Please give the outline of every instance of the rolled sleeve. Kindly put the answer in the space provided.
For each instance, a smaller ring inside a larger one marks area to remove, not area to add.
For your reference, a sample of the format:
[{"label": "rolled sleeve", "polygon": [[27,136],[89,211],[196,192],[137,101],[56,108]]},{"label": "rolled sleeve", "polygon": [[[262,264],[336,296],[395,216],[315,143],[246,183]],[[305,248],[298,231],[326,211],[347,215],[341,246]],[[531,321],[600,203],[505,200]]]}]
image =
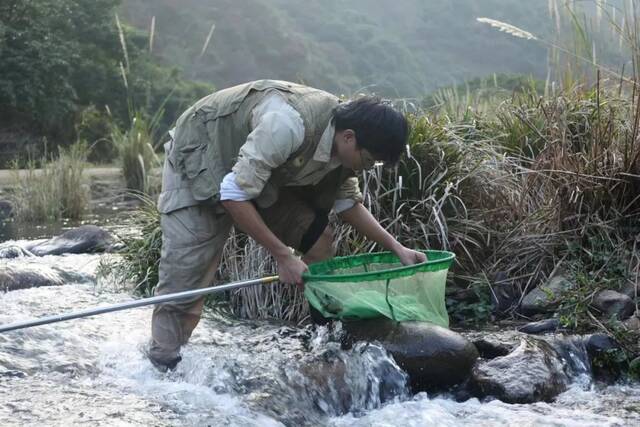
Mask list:
[{"label": "rolled sleeve", "polygon": [[250,197],[242,190],[238,187],[235,181],[235,174],[231,172],[225,176],[220,186],[220,200],[222,201],[226,200],[241,201],[245,201],[250,200]]},{"label": "rolled sleeve", "polygon": [[302,143],[304,136],[304,128],[299,115],[294,110],[295,116],[286,111],[270,111],[264,113],[240,150],[237,163],[231,168],[235,175],[235,181],[239,188],[251,198],[255,198],[260,194],[271,175],[271,171],[284,163],[288,158]]},{"label": "rolled sleeve", "polygon": [[356,204],[355,200],[349,199],[337,199],[334,204],[333,208],[336,214],[337,213],[338,214],[351,208]]},{"label": "rolled sleeve", "polygon": [[346,199],[352,200],[355,202],[363,202],[363,196],[360,190],[359,186],[359,182],[357,177],[348,177],[342,184],[339,188],[336,197],[337,200]]}]

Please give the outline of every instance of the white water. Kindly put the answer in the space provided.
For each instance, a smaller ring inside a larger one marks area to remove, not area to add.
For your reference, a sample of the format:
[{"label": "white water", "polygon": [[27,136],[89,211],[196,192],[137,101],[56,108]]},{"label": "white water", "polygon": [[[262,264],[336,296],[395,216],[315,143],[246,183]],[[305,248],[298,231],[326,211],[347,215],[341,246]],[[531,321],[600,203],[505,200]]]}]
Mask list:
[{"label": "white water", "polygon": [[[83,319],[0,334],[0,425],[207,425],[248,426],[297,425],[366,426],[474,426],[481,425],[520,426],[605,426],[640,425],[640,387],[619,385],[597,389],[584,378],[550,404],[512,405],[497,401],[483,402],[473,399],[460,403],[445,397],[432,397],[422,394],[412,397],[403,394],[396,368],[379,348],[360,346],[351,351],[341,351],[325,329],[314,331],[265,322],[237,322],[210,315],[199,325],[189,345],[184,348],[183,361],[175,372],[164,374],[157,372],[140,352],[148,338],[151,308],[140,308]],[[109,284],[71,283],[61,287],[35,288],[0,294],[0,324],[34,317],[123,301],[131,298],[127,292],[118,292]],[[100,258],[94,254],[39,258],[38,262],[73,270],[91,279]],[[394,378],[396,401],[381,406],[379,374],[384,369]],[[350,413],[340,416],[342,404]],[[0,262],[27,262],[17,259]]]}]

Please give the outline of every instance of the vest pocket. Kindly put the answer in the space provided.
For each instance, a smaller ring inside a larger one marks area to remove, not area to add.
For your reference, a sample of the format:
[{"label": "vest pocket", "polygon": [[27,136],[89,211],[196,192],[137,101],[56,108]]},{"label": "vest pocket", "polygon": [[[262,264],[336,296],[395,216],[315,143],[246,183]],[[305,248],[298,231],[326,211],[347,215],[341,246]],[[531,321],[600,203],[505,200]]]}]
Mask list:
[{"label": "vest pocket", "polygon": [[184,147],[180,150],[182,155],[184,167],[184,171],[187,178],[192,179],[199,175],[202,172],[207,169],[207,164],[205,156],[206,150],[206,146],[205,144],[193,147]]},{"label": "vest pocket", "polygon": [[183,170],[186,177],[191,183],[191,191],[194,198],[199,201],[210,199],[216,192],[217,185],[215,185],[210,165],[207,159],[207,145],[203,144],[196,147],[183,147],[181,151],[183,162]]}]

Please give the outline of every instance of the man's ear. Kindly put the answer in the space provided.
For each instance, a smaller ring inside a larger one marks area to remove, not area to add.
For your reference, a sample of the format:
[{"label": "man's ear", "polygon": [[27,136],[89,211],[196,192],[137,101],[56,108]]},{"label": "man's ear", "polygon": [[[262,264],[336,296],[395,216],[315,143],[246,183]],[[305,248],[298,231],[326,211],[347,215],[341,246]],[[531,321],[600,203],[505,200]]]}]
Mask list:
[{"label": "man's ear", "polygon": [[355,140],[355,131],[351,129],[345,129],[343,132],[343,140],[346,142],[348,142],[352,140]]}]

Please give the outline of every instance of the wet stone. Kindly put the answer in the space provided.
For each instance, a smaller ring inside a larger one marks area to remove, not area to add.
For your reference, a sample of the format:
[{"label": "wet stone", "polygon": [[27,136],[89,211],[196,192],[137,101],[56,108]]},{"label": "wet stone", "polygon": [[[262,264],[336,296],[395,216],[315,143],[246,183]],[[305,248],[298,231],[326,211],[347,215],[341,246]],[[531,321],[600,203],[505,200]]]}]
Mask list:
[{"label": "wet stone", "polygon": [[618,349],[619,345],[613,338],[608,335],[604,334],[593,334],[585,337],[585,345],[590,357],[594,357],[600,353],[611,350]]},{"label": "wet stone", "polygon": [[73,272],[65,271],[59,268],[42,264],[34,263],[30,263],[10,264],[3,261],[0,265],[0,290],[5,292],[36,287],[59,286],[72,282],[77,283],[90,281],[92,278],[82,274]]},{"label": "wet stone", "polygon": [[397,322],[387,319],[371,319],[373,320],[343,323],[346,334],[344,344],[348,346],[357,341],[377,342],[390,353],[401,368],[409,375],[412,392],[445,390],[467,379],[478,356],[478,351],[474,345],[459,334],[445,328],[424,322]]},{"label": "wet stone", "polygon": [[518,331],[529,334],[540,334],[548,332],[554,332],[559,328],[560,324],[558,319],[553,318],[529,323],[518,328]]},{"label": "wet stone", "polygon": [[93,225],[84,225],[77,228],[67,231],[61,235],[45,241],[27,245],[26,249],[38,256],[51,255],[58,255],[68,253],[74,254],[108,252],[114,248],[114,243],[112,235],[108,232],[97,226]]},{"label": "wet stone", "polygon": [[512,351],[514,347],[513,343],[502,341],[495,337],[490,335],[472,341],[473,344],[478,350],[480,357],[487,359],[491,359],[509,354]]},{"label": "wet stone", "polygon": [[480,362],[474,367],[471,380],[471,386],[473,393],[479,397],[494,397],[508,403],[530,403],[540,401],[550,401],[560,393],[566,390],[569,379],[565,372],[561,357],[551,345],[544,341],[528,337],[522,339],[519,346],[508,355]]}]

